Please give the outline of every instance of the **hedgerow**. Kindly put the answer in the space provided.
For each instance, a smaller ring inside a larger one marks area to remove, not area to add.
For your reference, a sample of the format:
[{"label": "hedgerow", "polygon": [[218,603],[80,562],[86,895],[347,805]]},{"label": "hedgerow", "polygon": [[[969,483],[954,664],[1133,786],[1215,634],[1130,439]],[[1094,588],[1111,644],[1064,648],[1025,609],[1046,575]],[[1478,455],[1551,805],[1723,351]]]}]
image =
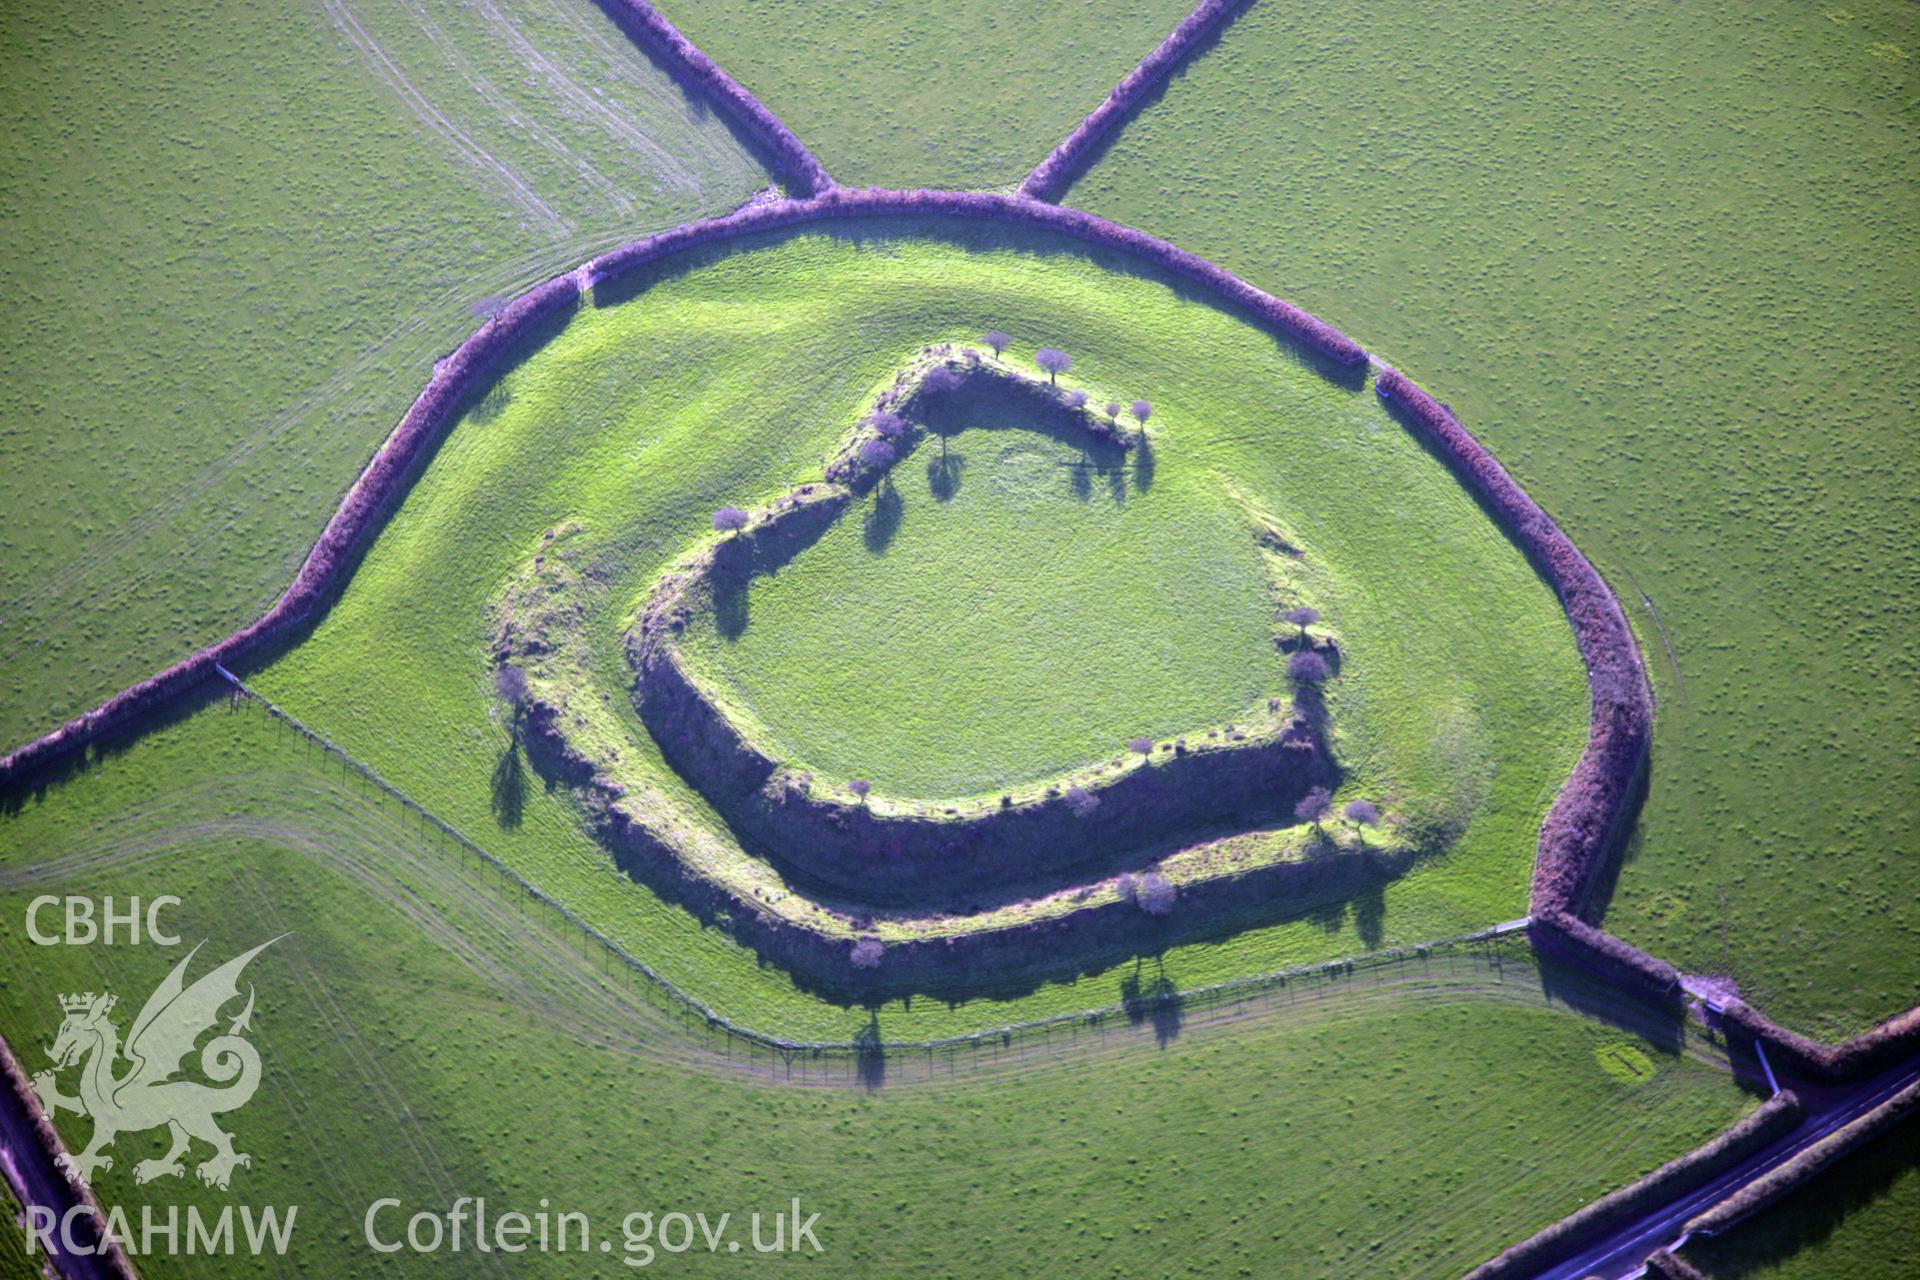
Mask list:
[{"label": "hedgerow", "polygon": [[1589,673],[1591,709],[1588,745],[1543,821],[1538,846],[1532,894],[1535,916],[1578,910],[1624,814],[1650,745],[1654,701],[1634,636],[1613,592],[1588,560],[1494,458],[1449,412],[1397,371],[1387,367],[1376,376],[1376,392],[1435,447],[1528,554],[1561,599]]},{"label": "hedgerow", "polygon": [[1244,5],[1247,0],[1204,0],[1126,76],[1022,182],[1019,194],[1038,200],[1056,200],[1071,183],[1093,147],[1153,93],[1188,53]]},{"label": "hedgerow", "polygon": [[1594,1202],[1510,1248],[1466,1274],[1466,1280],[1495,1280],[1532,1276],[1579,1247],[1706,1182],[1797,1125],[1803,1112],[1799,1099],[1789,1091],[1778,1094],[1718,1137],[1666,1164],[1640,1180]]},{"label": "hedgerow", "polygon": [[1886,1134],[1920,1110],[1920,1082],[1906,1087],[1885,1103],[1828,1135],[1687,1222],[1686,1231],[1700,1235],[1713,1236],[1782,1198],[1876,1138]]},{"label": "hedgerow", "polygon": [[666,70],[690,92],[712,98],[769,153],[791,193],[804,196],[832,189],[834,183],[823,167],[791,131],[750,92],[737,82],[644,0],[598,0],[631,36],[661,60]]}]

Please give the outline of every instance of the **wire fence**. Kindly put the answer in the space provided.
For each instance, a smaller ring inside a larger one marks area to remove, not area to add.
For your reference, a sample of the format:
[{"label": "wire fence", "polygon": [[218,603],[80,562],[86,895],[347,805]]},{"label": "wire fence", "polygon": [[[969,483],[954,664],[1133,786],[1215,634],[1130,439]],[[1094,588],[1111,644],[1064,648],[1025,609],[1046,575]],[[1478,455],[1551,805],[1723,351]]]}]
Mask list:
[{"label": "wire fence", "polygon": [[273,720],[324,752],[407,812],[581,937],[582,944],[639,980],[638,987],[654,1007],[680,1018],[687,1030],[703,1037],[711,1051],[757,1070],[798,1080],[876,1082],[891,1068],[923,1063],[927,1073],[961,1070],[960,1056],[1011,1061],[1146,1024],[1165,1040],[1190,1018],[1218,1015],[1239,1005],[1251,1010],[1315,1001],[1337,992],[1414,980],[1504,979],[1505,964],[1526,948],[1507,939],[1525,928],[1525,918],[1464,935],[1187,988],[1176,988],[1142,962],[1131,979],[1121,979],[1121,997],[1104,1005],[937,1038],[889,1040],[878,1033],[877,1013],[862,1032],[845,1041],[782,1038],[739,1024],[698,998],[384,778],[380,773],[257,692],[223,666],[215,668],[236,697],[259,707]]}]

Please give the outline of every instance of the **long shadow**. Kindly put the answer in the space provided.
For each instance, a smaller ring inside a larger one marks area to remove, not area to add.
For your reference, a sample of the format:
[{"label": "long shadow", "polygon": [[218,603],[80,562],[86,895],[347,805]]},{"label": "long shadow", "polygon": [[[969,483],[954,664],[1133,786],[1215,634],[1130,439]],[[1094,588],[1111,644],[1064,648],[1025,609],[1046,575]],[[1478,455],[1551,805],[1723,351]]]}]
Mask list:
[{"label": "long shadow", "polygon": [[869,552],[875,555],[884,555],[899,531],[904,515],[904,500],[889,476],[873,493],[873,500],[864,515],[862,523],[864,544]]},{"label": "long shadow", "polygon": [[175,725],[223,702],[236,711],[240,707],[230,686],[215,675],[141,715],[130,717],[91,744],[57,755],[29,773],[0,784],[0,816],[13,816],[31,805],[43,803],[50,792],[106,762],[135,748],[145,737]]},{"label": "long shadow", "polygon": [[528,793],[530,789],[528,774],[522,759],[519,730],[516,725],[504,750],[497,761],[491,775],[491,811],[500,828],[516,831],[522,824]]},{"label": "long shadow", "polygon": [[[1444,850],[1435,848],[1327,856],[1312,862],[1303,881],[1279,893],[1251,893],[1238,881],[1219,881],[1183,892],[1170,917],[1111,918],[1101,931],[1068,944],[1065,934],[1018,952],[1018,956],[1002,953],[975,963],[946,965],[883,978],[823,979],[792,963],[791,947],[739,927],[728,904],[657,873],[659,869],[615,851],[616,862],[631,875],[685,906],[705,922],[727,931],[758,954],[763,965],[782,969],[800,989],[841,1005],[920,995],[954,1005],[977,998],[1008,1000],[1026,996],[1050,984],[1098,975],[1125,961],[1164,954],[1172,946],[1224,941],[1251,928],[1308,920],[1337,931],[1353,903]],[[1041,891],[1026,885],[982,896],[985,902],[997,903]],[[1150,865],[1150,856],[1136,853],[1132,867]],[[1139,995],[1150,998],[1155,991],[1143,983]]]},{"label": "long shadow", "polygon": [[1134,484],[1137,492],[1144,494],[1150,490],[1155,480],[1156,468],[1156,457],[1150,442],[1143,432],[1139,437],[1134,453]]},{"label": "long shadow", "polygon": [[1077,239],[1063,231],[1010,224],[993,219],[927,211],[908,214],[823,218],[793,226],[755,231],[679,251],[663,259],[637,264],[598,282],[590,295],[594,307],[611,307],[632,300],[658,284],[685,276],[734,254],[775,246],[801,236],[826,236],[863,249],[917,236],[938,239],[962,249],[1000,254],[1010,249],[1037,257],[1068,257],[1164,287],[1179,297],[1230,315],[1269,336],[1290,361],[1344,390],[1357,393],[1366,387],[1368,365],[1347,366],[1330,359],[1230,296],[1152,261],[1139,252]]},{"label": "long shadow", "polygon": [[[1652,757],[1650,749],[1636,774],[1613,821],[1602,856],[1583,889],[1585,895],[1578,905],[1586,919],[1601,920],[1615,892],[1622,867],[1639,849],[1638,817],[1648,794]],[[1527,541],[1515,534],[1500,511],[1481,492],[1473,476],[1467,474],[1453,458],[1439,448],[1402,403],[1397,400],[1384,402],[1388,413],[1424,451],[1452,474],[1488,521],[1524,556],[1542,582],[1551,588],[1552,572]]]},{"label": "long shadow", "polygon": [[1557,1003],[1640,1036],[1665,1052],[1678,1053],[1685,1047],[1687,1014],[1684,1003],[1674,995],[1659,995],[1607,980],[1583,963],[1542,945],[1536,939],[1532,948],[1541,979],[1543,994],[1549,1003]]},{"label": "long shadow", "polygon": [[1783,1262],[1826,1241],[1854,1215],[1887,1194],[1902,1179],[1920,1178],[1920,1114],[1915,1114],[1855,1152],[1817,1178],[1779,1200],[1765,1212],[1734,1227],[1721,1237],[1698,1239],[1685,1248],[1686,1259],[1720,1280],[1739,1280],[1748,1275],[1773,1273]]},{"label": "long shadow", "polygon": [[1136,958],[1134,969],[1122,977],[1120,985],[1120,1003],[1130,1024],[1137,1026],[1151,1020],[1157,1041],[1163,1047],[1181,1032],[1184,1018],[1184,998],[1166,973],[1162,957],[1155,955],[1155,972],[1151,979],[1143,981],[1143,958]]},{"label": "long shadow", "polygon": [[876,1010],[870,1010],[868,1023],[857,1031],[854,1036],[856,1074],[862,1086],[870,1091],[881,1089],[885,1082],[887,1063],[883,1039]]},{"label": "long shadow", "polygon": [[580,306],[577,299],[540,318],[494,360],[483,377],[476,378],[435,429],[430,439],[419,449],[383,507],[367,521],[356,541],[345,549],[326,589],[302,621],[260,639],[248,653],[227,665],[243,677],[273,664],[305,639],[330,610],[357,573],[360,565],[392,515],[431,463],[453,427],[485,404],[490,397],[510,395],[501,386],[512,374],[570,323]]},{"label": "long shadow", "polygon": [[758,132],[748,127],[722,102],[715,99],[703,85],[680,65],[661,56],[626,6],[615,0],[593,0],[658,72],[671,80],[686,98],[688,117],[695,122],[717,117],[734,140],[769,174],[777,178],[783,177],[780,159],[762,140]]},{"label": "long shadow", "polygon": [[994,376],[978,375],[966,379],[958,389],[922,397],[918,402],[926,429],[944,443],[965,430],[1029,431],[1076,450],[1101,474],[1123,469],[1129,450],[1088,430],[1080,414],[1068,408],[1046,388]]},{"label": "long shadow", "polygon": [[716,629],[726,640],[737,639],[750,624],[750,595],[752,579],[777,572],[823,536],[834,520],[785,520],[724,539],[715,547],[708,582]]},{"label": "long shadow", "polygon": [[1174,81],[1182,79],[1192,64],[1215,49],[1253,0],[1242,0],[1208,32],[1183,51],[1151,89],[1136,99],[1124,110],[1115,115],[1101,135],[1077,154],[1072,164],[1061,170],[1057,188],[1058,198],[1063,200],[1077,182],[1106,156],[1122,134],[1140,114],[1162,101]]},{"label": "long shadow", "polygon": [[965,456],[949,450],[947,437],[942,434],[940,453],[928,460],[927,473],[929,489],[935,500],[943,503],[951,501],[957,494],[961,484],[965,467]]},{"label": "long shadow", "polygon": [[1648,795],[1654,750],[1650,747],[1628,789],[1601,857],[1588,882],[1584,899],[1580,905],[1583,915],[1592,920],[1603,919],[1615,892],[1624,867],[1637,856],[1642,844],[1642,832],[1637,820]]}]

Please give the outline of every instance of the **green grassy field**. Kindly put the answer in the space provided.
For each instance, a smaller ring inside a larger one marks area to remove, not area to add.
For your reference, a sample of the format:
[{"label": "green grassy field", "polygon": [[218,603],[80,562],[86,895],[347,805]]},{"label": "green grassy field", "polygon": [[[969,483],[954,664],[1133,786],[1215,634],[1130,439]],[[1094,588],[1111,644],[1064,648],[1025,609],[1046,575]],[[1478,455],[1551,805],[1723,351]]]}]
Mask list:
[{"label": "green grassy field", "polygon": [[478,323],[472,310],[645,231],[733,207],[768,180],[721,124],[684,96],[593,6],[565,0],[423,8],[388,0],[329,0],[319,5],[97,5],[11,4],[0,17],[0,176],[8,250],[0,266],[0,382],[10,391],[0,410],[0,542],[0,737],[9,749],[250,619],[281,591],[346,487],[445,353]]},{"label": "green grassy field", "polygon": [[1268,698],[1289,695],[1282,655],[1273,643],[1276,608],[1249,525],[1215,475],[1175,463],[1161,483],[1157,460],[1143,466],[1111,449],[1093,460],[1076,445],[988,414],[944,441],[929,438],[895,468],[893,484],[865,497],[779,573],[752,578],[743,625],[702,612],[686,644],[773,733],[791,761],[837,779],[866,778],[885,797],[927,799],[989,793],[1119,756],[1130,739],[1208,730],[1265,711]]},{"label": "green grassy field", "polygon": [[969,0],[956,4],[877,4],[864,0],[672,0],[656,7],[785,122],[843,185],[965,189],[1012,188],[1021,180],[1192,7],[1184,0],[1074,0],[1037,7],[1007,6]]},{"label": "green grassy field", "polygon": [[[34,894],[180,895],[170,920],[187,942],[210,939],[194,971],[284,932],[248,969],[265,1082],[228,1125],[253,1160],[227,1196],[184,1183],[133,1184],[131,1163],[158,1151],[158,1135],[123,1136],[97,1186],[108,1205],[301,1205],[287,1275],[500,1271],[498,1255],[373,1256],[359,1241],[366,1205],[392,1194],[411,1211],[444,1208],[460,1193],[531,1211],[543,1196],[614,1236],[625,1213],[768,1211],[796,1197],[823,1216],[818,1233],[834,1274],[1005,1274],[1043,1250],[1056,1273],[1448,1275],[1727,1125],[1752,1103],[1696,1045],[1679,1055],[1549,1002],[1521,944],[1494,971],[1471,950],[1409,965],[1387,984],[1339,983],[1189,1022],[1158,1047],[1154,1026],[1116,1022],[1051,1043],[889,1059],[881,1088],[809,1086],[771,1082],[764,1054],[751,1072],[646,998],[643,989],[404,813],[251,705],[213,704],[52,787],[0,822],[0,1025],[32,1071],[59,1023],[59,992],[112,989],[133,1009],[182,953],[156,946],[31,947],[19,923]],[[153,1258],[144,1275],[256,1274],[255,1262]],[[514,1258],[513,1274],[606,1274],[603,1257]],[[661,1264],[717,1273],[739,1260],[696,1253]],[[65,1138],[84,1142],[88,1122],[62,1113]]]},{"label": "green grassy field", "polygon": [[1716,1280],[1824,1280],[1828,1277],[1884,1277],[1895,1280],[1917,1274],[1912,1232],[1920,1213],[1920,1126],[1910,1121],[1859,1152],[1821,1178],[1718,1239],[1695,1241],[1682,1255]]},{"label": "green grassy field", "polygon": [[1821,1037],[1849,1034],[1920,999],[1920,789],[1920,680],[1910,619],[1920,586],[1913,532],[1920,514],[1915,369],[1901,357],[1920,293],[1915,76],[1920,30],[1912,7],[1632,3],[1599,14],[1518,2],[1462,9],[1379,1],[1360,5],[1259,3],[1124,133],[1068,201],[1171,238],[1336,323],[1446,399],[1621,589],[1644,640],[1661,699],[1650,797],[1605,921],[1609,928],[1692,971],[1729,973],[1770,1014]]},{"label": "green grassy field", "polygon": [[[629,883],[583,833],[566,796],[534,788],[513,824],[496,820],[490,783],[506,743],[490,693],[490,606],[511,575],[543,546],[543,532],[570,523],[589,653],[568,695],[569,730],[617,746],[625,769],[699,821],[705,809],[665,766],[629,707],[621,634],[658,573],[710,533],[709,514],[727,502],[753,507],[818,474],[828,450],[921,346],[1002,327],[1021,336],[1023,358],[1043,339],[1075,352],[1074,385],[1154,391],[1155,491],[1178,495],[1223,474],[1294,531],[1319,573],[1318,602],[1342,634],[1347,660],[1328,702],[1351,787],[1401,811],[1471,818],[1461,839],[1365,904],[1299,904],[1278,927],[1173,952],[1168,966],[1187,984],[1468,932],[1522,913],[1537,821],[1582,741],[1585,689],[1567,625],[1551,595],[1446,472],[1364,393],[1325,382],[1269,337],[1143,276],[1108,270],[1047,240],[1009,242],[975,228],[955,243],[880,225],[797,235],[675,266],[628,303],[586,310],[511,373],[450,435],[326,619],[292,652],[251,677],[263,693],[373,765],[419,800],[729,1014],[803,1035],[826,1024],[846,1034],[848,1015],[794,996],[786,981]],[[903,1017],[942,1030],[1106,1003],[1119,977],[1094,975],[1011,1001],[956,1010],[919,1001]],[[1055,625],[1071,628],[1112,603],[1098,593],[1060,596]]]}]

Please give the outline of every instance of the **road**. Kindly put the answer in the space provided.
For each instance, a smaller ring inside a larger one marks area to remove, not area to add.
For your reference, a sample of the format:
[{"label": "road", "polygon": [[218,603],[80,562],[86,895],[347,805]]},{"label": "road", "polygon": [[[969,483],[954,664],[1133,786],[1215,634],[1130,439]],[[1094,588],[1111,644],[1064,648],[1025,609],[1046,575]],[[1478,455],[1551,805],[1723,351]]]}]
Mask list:
[{"label": "road", "polygon": [[1864,1082],[1844,1087],[1790,1084],[1806,1106],[1806,1114],[1799,1125],[1774,1142],[1700,1188],[1643,1215],[1573,1257],[1539,1275],[1538,1280],[1585,1280],[1589,1277],[1624,1280],[1643,1274],[1645,1257],[1680,1237],[1685,1221],[1887,1100],[1920,1077],[1920,1054]]},{"label": "road", "polygon": [[[70,1182],[57,1170],[40,1141],[28,1111],[4,1077],[0,1075],[0,1171],[22,1205],[46,1206],[62,1217],[81,1202]],[[63,1253],[54,1260],[59,1274],[71,1280],[114,1280],[117,1271],[96,1255]],[[91,1215],[75,1221],[73,1235],[88,1248],[97,1243]],[[56,1247],[62,1242],[57,1228],[52,1236]],[[0,1229],[15,1229],[13,1222],[0,1223]],[[36,1252],[32,1255],[37,1264],[46,1257]]]}]

